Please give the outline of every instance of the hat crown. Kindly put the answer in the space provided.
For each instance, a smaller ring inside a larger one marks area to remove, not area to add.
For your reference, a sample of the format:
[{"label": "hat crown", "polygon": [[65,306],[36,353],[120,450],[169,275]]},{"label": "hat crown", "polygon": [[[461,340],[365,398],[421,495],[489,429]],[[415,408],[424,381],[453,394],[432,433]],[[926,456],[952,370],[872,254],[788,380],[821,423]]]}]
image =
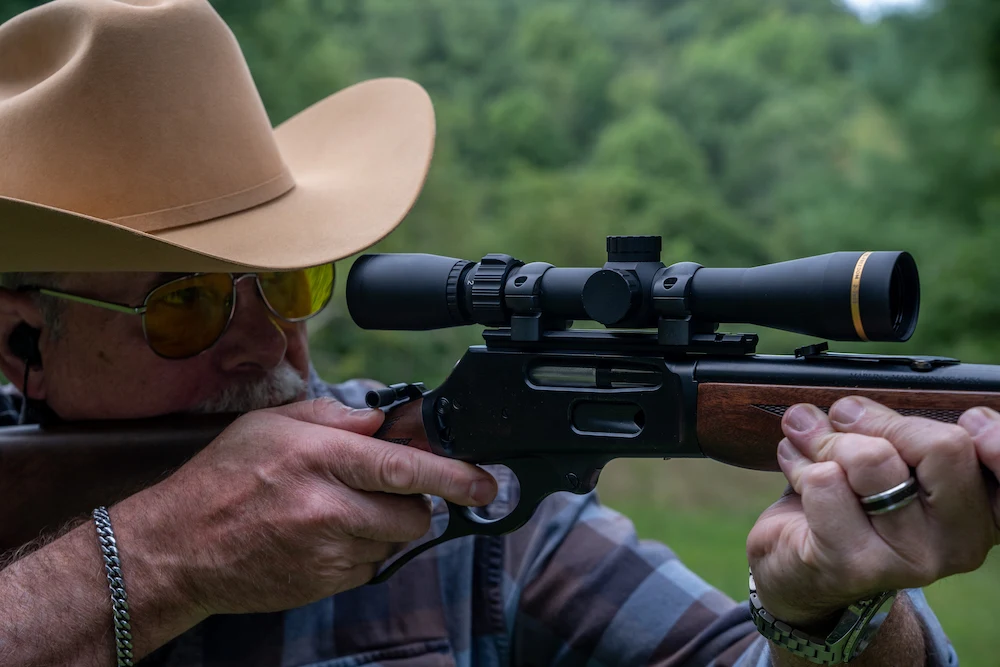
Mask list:
[{"label": "hat crown", "polygon": [[147,232],[180,226],[243,210],[276,198],[295,186],[277,145],[267,115],[235,36],[206,0],[56,0],[21,14],[0,26],[0,194],[106,220]]}]

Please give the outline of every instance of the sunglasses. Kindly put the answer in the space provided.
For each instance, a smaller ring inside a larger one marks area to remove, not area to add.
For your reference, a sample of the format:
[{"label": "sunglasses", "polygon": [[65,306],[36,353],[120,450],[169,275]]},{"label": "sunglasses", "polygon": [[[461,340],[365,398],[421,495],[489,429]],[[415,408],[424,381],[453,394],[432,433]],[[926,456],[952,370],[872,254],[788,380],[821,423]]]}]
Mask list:
[{"label": "sunglasses", "polygon": [[235,312],[238,282],[253,277],[258,292],[271,314],[284,321],[292,323],[304,321],[318,314],[332,298],[335,275],[333,263],[316,267],[286,272],[230,273],[204,273],[177,278],[152,289],[145,297],[140,307],[99,300],[41,287],[21,288],[49,296],[95,306],[127,314],[141,315],[146,342],[156,355],[169,359],[183,359],[195,356],[211,348],[226,332]]}]

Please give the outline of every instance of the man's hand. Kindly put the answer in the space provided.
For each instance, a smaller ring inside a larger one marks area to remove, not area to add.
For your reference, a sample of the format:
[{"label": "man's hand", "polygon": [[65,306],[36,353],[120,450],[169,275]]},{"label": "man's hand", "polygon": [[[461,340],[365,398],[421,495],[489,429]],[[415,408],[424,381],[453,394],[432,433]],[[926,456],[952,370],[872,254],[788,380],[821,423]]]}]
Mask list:
[{"label": "man's hand", "polygon": [[127,580],[141,576],[166,576],[204,616],[212,614],[274,611],[300,606],[367,582],[400,544],[419,538],[430,528],[430,503],[422,494],[437,495],[460,505],[486,505],[496,494],[496,482],[488,473],[472,465],[368,437],[383,424],[384,414],[377,410],[353,410],[326,398],[251,413],[240,418],[195,458],[162,483],[128,499],[111,510]]},{"label": "man's hand", "polygon": [[[779,463],[793,490],[764,512],[748,537],[748,553],[763,608],[794,627],[833,629],[825,625],[850,603],[883,590],[922,587],[944,577],[978,568],[1000,535],[972,436],[962,427],[916,417],[905,417],[870,400],[851,396],[832,405],[829,418],[813,405],[797,405],[787,411],[782,424],[786,437],[778,447]],[[869,516],[863,510],[858,498],[883,492],[907,480],[912,469],[921,489],[919,497],[908,505],[883,515]],[[1000,470],[1000,426],[990,444],[981,448],[995,452],[992,461]]]},{"label": "man's hand", "polygon": [[1000,530],[1000,493],[997,482],[1000,477],[1000,414],[990,408],[978,407],[966,411],[959,420],[958,424],[967,430],[975,445],[979,460],[992,474],[987,476],[989,490],[991,495],[995,526]]}]

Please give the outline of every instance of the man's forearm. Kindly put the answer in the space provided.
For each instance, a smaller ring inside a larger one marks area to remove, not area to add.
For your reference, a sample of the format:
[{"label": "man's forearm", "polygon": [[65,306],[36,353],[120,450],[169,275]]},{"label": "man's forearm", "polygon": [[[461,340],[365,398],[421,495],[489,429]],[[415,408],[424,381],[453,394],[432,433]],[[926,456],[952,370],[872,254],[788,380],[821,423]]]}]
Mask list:
[{"label": "man's forearm", "polygon": [[[872,642],[864,652],[850,663],[853,667],[869,667],[889,665],[926,665],[927,659],[923,630],[912,604],[905,593],[901,592],[893,605],[892,609]],[[776,667],[815,667],[815,664],[771,643],[772,664]]]},{"label": "man's forearm", "polygon": [[[88,522],[75,528],[62,537],[13,563],[0,573],[0,666],[16,665],[22,667],[71,665],[85,667],[105,667],[116,664],[110,593],[94,525]],[[200,621],[189,609],[165,576],[147,559],[125,547],[134,532],[126,520],[115,526],[129,602],[135,657],[140,658]],[[117,518],[112,508],[112,522]]]}]

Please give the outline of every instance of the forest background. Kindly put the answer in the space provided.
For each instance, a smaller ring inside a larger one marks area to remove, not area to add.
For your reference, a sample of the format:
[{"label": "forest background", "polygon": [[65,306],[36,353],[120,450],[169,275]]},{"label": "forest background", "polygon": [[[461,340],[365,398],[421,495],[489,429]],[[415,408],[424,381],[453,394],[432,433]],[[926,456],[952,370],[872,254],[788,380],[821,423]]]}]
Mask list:
[{"label": "forest background", "polygon": [[[426,188],[410,217],[376,250],[433,253],[473,259],[494,251],[562,266],[599,266],[608,234],[658,234],[664,238],[663,262],[691,260],[707,266],[749,266],[839,250],[909,250],[921,273],[922,305],[918,331],[909,343],[869,346],[834,344],[835,349],[950,355],[969,362],[1000,363],[1000,104],[1000,5],[993,0],[925,2],[916,10],[866,22],[832,0],[214,0],[213,4],[235,31],[274,125],[341,87],[375,76],[406,76],[424,84],[435,102],[439,127],[436,153]],[[745,537],[757,516],[784,487],[781,476],[743,471],[704,461],[670,461],[648,466],[626,461],[609,464],[598,487],[604,501],[630,515],[643,536],[666,541],[697,572],[738,600],[746,597]],[[467,346],[481,341],[478,328],[419,333],[361,332],[348,317],[342,285],[352,259],[339,263],[338,297],[311,330],[316,366],[329,380],[363,375],[386,381],[440,382]],[[966,666],[996,665],[995,620],[1000,614],[1000,558],[992,555],[982,570],[934,584],[927,593]],[[762,334],[761,351],[787,353],[807,338],[754,328]],[[39,2],[0,0],[0,22]]]}]

